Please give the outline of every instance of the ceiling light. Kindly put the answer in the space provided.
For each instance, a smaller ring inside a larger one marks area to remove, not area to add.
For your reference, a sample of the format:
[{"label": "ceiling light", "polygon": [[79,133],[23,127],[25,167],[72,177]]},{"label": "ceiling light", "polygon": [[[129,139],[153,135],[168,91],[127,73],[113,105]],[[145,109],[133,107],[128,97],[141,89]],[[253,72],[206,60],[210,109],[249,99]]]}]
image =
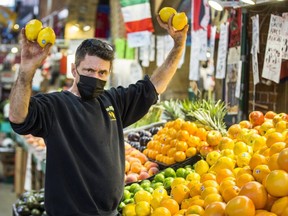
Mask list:
[{"label": "ceiling light", "polygon": [[240,0],[244,3],[248,3],[246,4],[254,5],[256,1],[257,0]]},{"label": "ceiling light", "polygon": [[221,4],[218,0],[209,0],[208,3],[210,6],[211,7],[218,11],[222,11],[223,10],[223,6]]},{"label": "ceiling light", "polygon": [[83,28],[83,31],[89,31],[91,28],[91,26],[87,25],[86,24]]}]

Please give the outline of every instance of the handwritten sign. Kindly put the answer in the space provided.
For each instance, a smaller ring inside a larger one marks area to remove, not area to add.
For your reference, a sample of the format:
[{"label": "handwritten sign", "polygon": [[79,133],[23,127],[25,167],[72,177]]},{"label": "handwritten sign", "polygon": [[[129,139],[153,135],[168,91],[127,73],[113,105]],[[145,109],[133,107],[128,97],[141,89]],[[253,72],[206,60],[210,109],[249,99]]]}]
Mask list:
[{"label": "handwritten sign", "polygon": [[258,84],[259,82],[259,73],[258,62],[258,58],[257,53],[259,53],[259,18],[258,14],[255,16],[251,17],[252,21],[252,45],[251,49],[252,59],[252,65],[253,77],[254,85]]},{"label": "handwritten sign", "polygon": [[283,13],[282,15],[283,19],[282,36],[282,59],[288,59],[288,13]]},{"label": "handwritten sign", "polygon": [[217,63],[216,72],[216,78],[219,79],[223,79],[225,78],[226,66],[226,61],[228,42],[228,31],[229,23],[222,23],[220,27],[220,37],[218,49]]},{"label": "handwritten sign", "polygon": [[276,83],[279,83],[281,68],[281,60],[282,52],[281,48],[282,42],[282,33],[283,19],[281,16],[271,15],[267,41],[263,68],[262,75],[262,77],[273,81]]}]

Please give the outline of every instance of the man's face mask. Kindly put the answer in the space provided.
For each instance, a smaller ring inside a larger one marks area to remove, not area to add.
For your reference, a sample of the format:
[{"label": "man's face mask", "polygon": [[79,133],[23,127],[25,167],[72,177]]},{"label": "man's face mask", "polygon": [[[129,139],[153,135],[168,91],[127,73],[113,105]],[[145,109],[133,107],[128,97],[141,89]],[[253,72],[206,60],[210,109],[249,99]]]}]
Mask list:
[{"label": "man's face mask", "polygon": [[76,71],[80,77],[80,79],[77,84],[78,90],[80,94],[82,99],[86,100],[90,100],[97,97],[104,92],[104,86],[106,85],[106,81],[104,81],[100,79],[83,75],[80,75],[76,68]]}]

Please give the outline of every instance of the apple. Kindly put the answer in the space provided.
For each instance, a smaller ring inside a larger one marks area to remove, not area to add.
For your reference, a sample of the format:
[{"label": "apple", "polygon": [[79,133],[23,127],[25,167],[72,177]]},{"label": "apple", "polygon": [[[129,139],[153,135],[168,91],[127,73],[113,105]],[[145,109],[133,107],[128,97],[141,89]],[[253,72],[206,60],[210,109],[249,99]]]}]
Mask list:
[{"label": "apple", "polygon": [[148,170],[148,174],[151,176],[157,174],[159,171],[158,167],[152,167]]},{"label": "apple", "polygon": [[252,111],[249,115],[249,121],[252,123],[253,127],[259,125],[261,125],[264,121],[264,114],[260,111]]},{"label": "apple", "polygon": [[273,111],[269,111],[267,112],[266,112],[264,116],[266,120],[267,119],[273,119],[277,114],[277,113]]},{"label": "apple", "polygon": [[199,149],[201,150],[199,151],[202,156],[206,157],[208,153],[212,152],[214,150],[212,146],[203,146]]},{"label": "apple", "polygon": [[125,182],[128,183],[134,182],[138,181],[138,177],[139,175],[135,173],[130,173],[128,174],[127,174]]},{"label": "apple", "polygon": [[206,142],[211,146],[217,146],[220,142],[222,138],[222,136],[221,132],[220,132],[216,130],[211,130],[210,132],[209,130],[206,136]]}]

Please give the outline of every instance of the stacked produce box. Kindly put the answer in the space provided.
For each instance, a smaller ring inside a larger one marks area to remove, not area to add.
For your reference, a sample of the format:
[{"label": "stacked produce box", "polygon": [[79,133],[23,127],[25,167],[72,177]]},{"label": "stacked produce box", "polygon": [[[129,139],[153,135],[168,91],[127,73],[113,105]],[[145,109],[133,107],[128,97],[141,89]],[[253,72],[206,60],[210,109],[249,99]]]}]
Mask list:
[{"label": "stacked produce box", "polygon": [[275,215],[284,216],[288,214],[288,115],[284,113],[277,113],[270,111],[264,114],[258,111],[251,112],[248,119],[226,128],[223,120],[226,113],[225,107],[222,102],[198,101],[192,104],[187,101],[174,101],[170,100],[161,104],[167,122],[161,122],[160,124],[139,128],[126,132],[126,142],[125,146],[126,152],[126,183],[122,200],[118,207],[123,216],[133,216],[144,215],[161,216],[215,215],[248,216]]}]

